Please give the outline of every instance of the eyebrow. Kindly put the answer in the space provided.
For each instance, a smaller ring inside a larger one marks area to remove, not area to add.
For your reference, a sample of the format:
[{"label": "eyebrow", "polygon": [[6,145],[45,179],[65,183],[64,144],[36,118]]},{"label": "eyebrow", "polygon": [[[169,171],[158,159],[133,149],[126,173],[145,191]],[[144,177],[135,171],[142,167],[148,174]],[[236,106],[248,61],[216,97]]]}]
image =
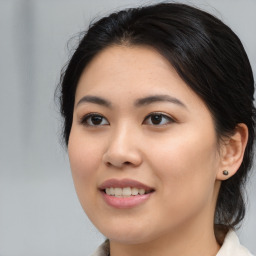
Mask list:
[{"label": "eyebrow", "polygon": [[111,107],[111,103],[107,100],[100,97],[87,95],[87,96],[82,97],[77,104],[76,107],[81,104],[84,103],[92,103],[104,106],[109,108]]},{"label": "eyebrow", "polygon": [[[136,100],[134,104],[135,107],[139,107],[151,104],[157,102],[170,102],[181,106],[185,108],[187,108],[187,107],[183,102],[176,98],[168,95],[153,95],[151,96],[150,96],[142,98]],[[87,96],[82,97],[76,105],[76,107],[81,104],[84,103],[91,103],[96,104],[110,108],[111,108],[112,105],[111,102],[103,98],[96,96],[87,95]]]},{"label": "eyebrow", "polygon": [[168,95],[151,95],[153,96],[144,97],[146,98],[141,98],[135,101],[135,106],[139,107],[142,106],[151,104],[157,102],[169,102],[182,106],[182,107],[187,108],[187,107],[183,102],[178,99],[174,97],[172,97]]}]

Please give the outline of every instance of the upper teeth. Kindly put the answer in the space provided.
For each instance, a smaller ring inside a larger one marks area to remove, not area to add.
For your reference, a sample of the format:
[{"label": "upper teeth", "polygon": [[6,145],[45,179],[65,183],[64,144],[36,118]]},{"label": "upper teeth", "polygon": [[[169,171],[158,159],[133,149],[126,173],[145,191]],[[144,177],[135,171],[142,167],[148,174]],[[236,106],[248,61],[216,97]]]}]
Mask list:
[{"label": "upper teeth", "polygon": [[122,188],[116,188],[110,187],[112,188],[106,188],[105,190],[106,194],[114,196],[119,196],[119,197],[123,196],[125,197],[133,195],[134,196],[139,195],[137,194],[144,195],[145,193],[145,189],[140,188],[142,189],[128,187]]}]

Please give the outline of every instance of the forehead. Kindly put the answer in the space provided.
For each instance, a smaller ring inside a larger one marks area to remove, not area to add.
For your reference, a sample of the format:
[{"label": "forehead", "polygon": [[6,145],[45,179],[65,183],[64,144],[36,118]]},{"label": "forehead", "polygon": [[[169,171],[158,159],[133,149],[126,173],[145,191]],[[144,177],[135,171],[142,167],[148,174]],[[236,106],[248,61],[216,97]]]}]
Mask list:
[{"label": "forehead", "polygon": [[167,94],[174,97],[183,99],[182,101],[197,103],[203,106],[205,105],[202,101],[187,85],[179,76],[167,59],[155,50],[149,47],[139,46],[112,46],[105,49],[97,55],[93,59],[84,70],[79,81],[76,94],[76,104],[80,98],[86,95],[94,95],[108,98],[111,100],[126,100],[130,97],[137,98],[141,98],[149,95],[160,94]]},{"label": "forehead", "polygon": [[[139,46],[111,46],[98,53],[86,67],[81,76],[78,83],[78,87],[85,87],[89,90],[103,84],[105,87],[115,83],[115,81],[118,81],[120,87],[128,81],[132,87],[133,82],[139,83],[143,83],[151,81],[153,83],[157,81],[162,77],[169,77],[177,80],[181,80],[178,75],[170,64],[165,58],[152,48]],[[148,83],[149,86],[152,83]]]},{"label": "forehead", "polygon": [[178,76],[168,61],[161,55],[157,51],[150,47],[142,46],[130,46],[114,45],[116,46],[111,46],[98,53],[87,66],[81,76],[80,80],[83,79],[89,82],[91,80],[110,79],[111,77],[116,79],[121,78],[125,82],[127,78],[130,82],[136,75],[137,81],[140,77],[143,80],[148,79],[152,79],[156,76],[163,75],[162,71],[166,71],[174,73],[172,74]]}]

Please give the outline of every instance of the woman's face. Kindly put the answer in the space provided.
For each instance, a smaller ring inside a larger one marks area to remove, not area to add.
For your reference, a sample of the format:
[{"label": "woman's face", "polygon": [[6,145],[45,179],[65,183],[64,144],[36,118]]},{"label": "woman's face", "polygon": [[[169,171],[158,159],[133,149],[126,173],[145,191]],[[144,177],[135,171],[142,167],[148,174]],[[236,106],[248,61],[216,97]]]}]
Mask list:
[{"label": "woman's face", "polygon": [[212,228],[215,204],[218,191],[218,185],[216,181],[216,175],[220,167],[220,160],[213,120],[209,111],[201,99],[185,84],[166,60],[154,50],[144,47],[111,46],[97,55],[85,69],[79,81],[76,93],[72,128],[70,135],[68,148],[71,168],[75,186],[81,204],[86,213],[96,227],[107,237],[114,241],[125,243],[137,243],[148,242],[161,237],[176,234],[184,228],[191,231],[200,227]]}]

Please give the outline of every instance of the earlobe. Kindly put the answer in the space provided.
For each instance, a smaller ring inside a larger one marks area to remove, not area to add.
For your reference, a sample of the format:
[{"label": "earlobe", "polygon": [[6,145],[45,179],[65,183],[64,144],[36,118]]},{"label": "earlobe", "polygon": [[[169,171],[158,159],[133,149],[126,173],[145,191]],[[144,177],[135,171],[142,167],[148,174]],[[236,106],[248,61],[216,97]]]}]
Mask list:
[{"label": "earlobe", "polygon": [[244,154],[248,139],[248,129],[246,125],[242,123],[238,124],[233,135],[223,140],[221,147],[220,158],[220,164],[219,169],[217,175],[217,180],[224,180],[228,179],[236,173],[242,163]]}]

